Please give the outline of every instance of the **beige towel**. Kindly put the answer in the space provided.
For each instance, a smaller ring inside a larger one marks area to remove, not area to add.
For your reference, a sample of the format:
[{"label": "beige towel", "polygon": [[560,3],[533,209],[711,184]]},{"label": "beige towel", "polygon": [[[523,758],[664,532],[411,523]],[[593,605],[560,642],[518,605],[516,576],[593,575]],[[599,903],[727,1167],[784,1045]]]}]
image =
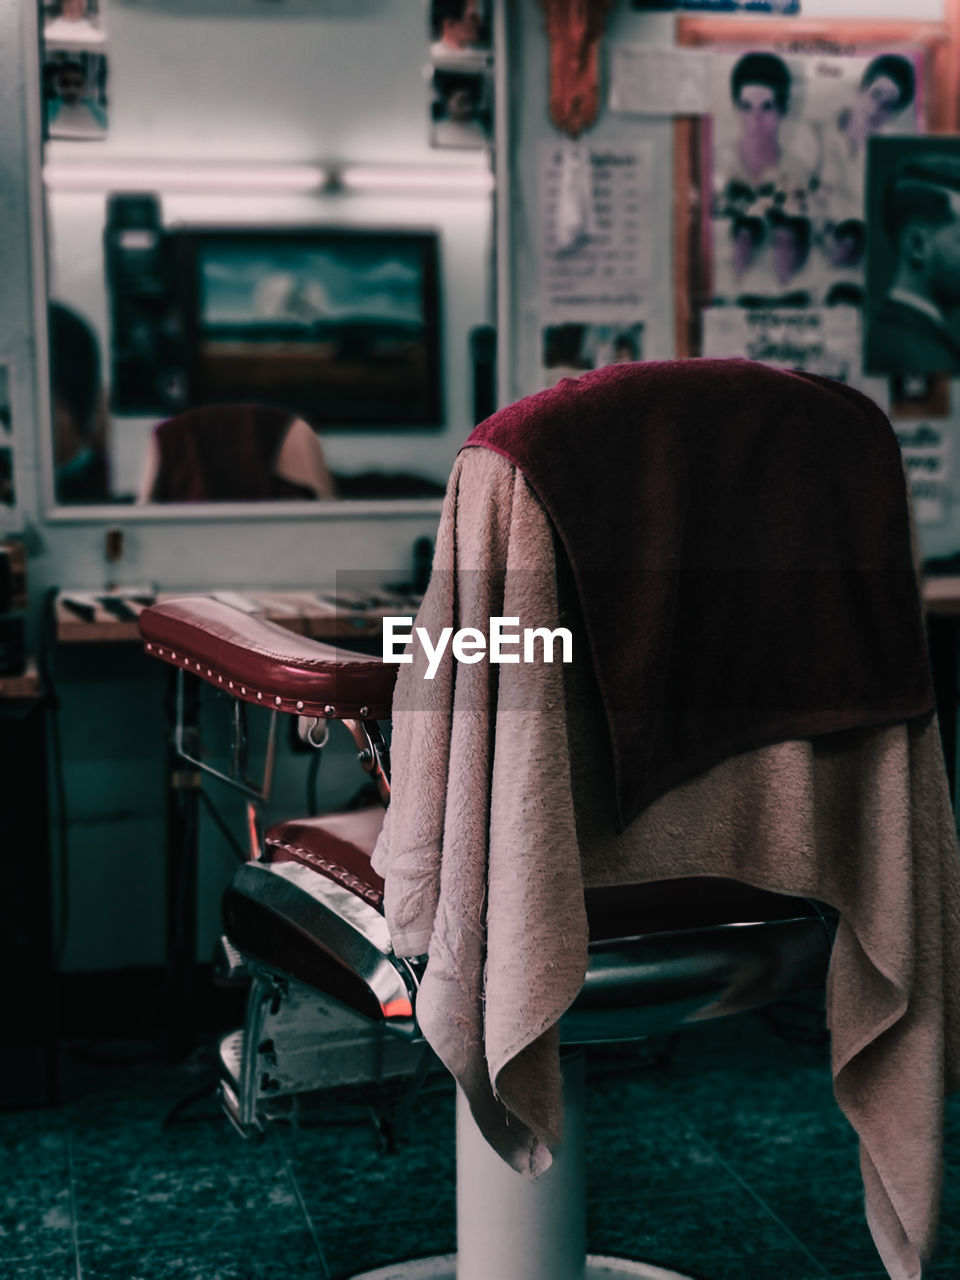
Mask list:
[{"label": "beige towel", "polygon": [[[868,1219],[884,1263],[894,1280],[917,1278],[933,1243],[940,1196],[942,1095],[959,1083],[960,867],[936,723],[857,731],[808,742],[788,742],[735,757],[655,801],[618,837],[603,721],[586,664],[470,665],[445,661],[432,682],[423,679],[427,659],[415,645],[413,665],[401,667],[395,702],[393,797],[373,863],[386,882],[385,910],[398,954],[430,954],[416,1008],[423,1032],[463,1088],[492,1147],[520,1171],[534,1177],[548,1167],[562,1119],[556,1023],[580,990],[588,956],[583,887],[686,876],[723,875],[775,892],[819,898],[841,913],[827,987],[836,1097],[860,1136]],[[521,627],[558,625],[556,565],[550,525],[522,477],[499,455],[473,449],[458,458],[445,501],[431,583],[417,622],[435,638],[441,626],[489,628],[489,616],[518,617]]]}]

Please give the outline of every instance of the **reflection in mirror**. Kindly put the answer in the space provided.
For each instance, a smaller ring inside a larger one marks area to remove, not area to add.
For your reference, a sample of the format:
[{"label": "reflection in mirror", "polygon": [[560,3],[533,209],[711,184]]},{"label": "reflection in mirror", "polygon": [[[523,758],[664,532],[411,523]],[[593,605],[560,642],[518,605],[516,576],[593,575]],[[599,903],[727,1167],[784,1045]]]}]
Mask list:
[{"label": "reflection in mirror", "polygon": [[64,504],[99,504],[110,500],[106,402],[102,384],[100,347],[90,323],[77,312],[58,302],[51,302],[48,313],[54,452],[55,491],[57,502]]},{"label": "reflection in mirror", "polygon": [[337,496],[316,433],[301,419],[284,410],[258,405],[223,405],[191,410],[161,423],[151,437],[140,499],[147,502],[231,501],[301,499],[332,499]]},{"label": "reflection in mirror", "polygon": [[[331,421],[346,427],[442,427],[437,238],[433,233],[330,229],[202,228],[164,232],[153,195],[109,197],[105,243],[111,307],[110,407],[116,412],[161,416],[149,439],[136,497],[139,502],[200,502],[272,500],[443,496],[443,486],[425,476],[395,471],[344,475],[337,485],[326,463],[315,423]],[[132,500],[110,485],[107,400],[101,381],[100,347],[89,321],[60,302],[49,306],[56,500],[66,506]]]},{"label": "reflection in mirror", "polygon": [[[110,66],[96,81],[106,118],[95,145],[54,127],[54,109],[48,105],[44,166],[49,242],[53,495],[64,506],[298,499],[310,501],[439,498],[459,446],[488,400],[491,363],[471,351],[472,334],[489,324],[493,296],[490,156],[431,150],[431,116],[423,69],[434,35],[426,8],[370,0],[356,6],[263,10],[258,34],[228,6],[195,21],[171,0],[104,8],[100,0],[76,0],[68,16],[62,0],[44,0],[49,32],[44,65],[97,56]],[[72,9],[96,16],[96,48],[81,41]],[[473,70],[484,78],[492,73],[489,50]]]},{"label": "reflection in mirror", "polygon": [[446,487],[425,477],[399,472],[335,476],[328,468],[319,436],[305,420],[285,410],[263,405],[212,405],[184,412],[159,424],[150,438],[138,501],[163,503],[238,501],[333,500],[340,498],[442,497]]},{"label": "reflection in mirror", "polygon": [[[174,394],[194,403],[264,397],[300,412],[318,425],[335,422],[341,428],[442,427],[438,314],[438,238],[433,232],[330,228],[272,228],[209,227],[181,229],[163,236],[160,243],[168,284],[152,314],[180,339],[168,343],[166,376]],[[162,391],[148,369],[140,395]]]},{"label": "reflection in mirror", "polygon": [[161,503],[278,500],[334,500],[342,496],[361,498],[443,496],[445,487],[424,477],[393,472],[388,476],[375,472],[335,478],[327,466],[319,436],[307,422],[288,411],[263,405],[215,405],[187,411],[159,424],[151,436],[138,501]]}]

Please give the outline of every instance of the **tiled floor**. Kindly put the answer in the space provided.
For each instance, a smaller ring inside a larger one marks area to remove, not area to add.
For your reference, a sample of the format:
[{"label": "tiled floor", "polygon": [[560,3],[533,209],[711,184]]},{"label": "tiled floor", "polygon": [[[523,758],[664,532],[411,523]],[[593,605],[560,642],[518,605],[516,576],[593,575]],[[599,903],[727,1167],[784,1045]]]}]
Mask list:
[{"label": "tiled floor", "polygon": [[[285,1280],[303,1277],[339,1277],[400,1258],[453,1250],[454,1240],[453,1096],[440,1077],[421,1101],[399,1154],[382,1154],[362,1096],[329,1096],[305,1127],[276,1126],[258,1148],[241,1142],[204,1097],[166,1131],[161,1123],[175,1102],[203,1086],[210,1073],[203,1055],[176,1069],[149,1062],[91,1066],[75,1052],[66,1056],[67,1101],[61,1110],[0,1115],[0,1275],[6,1280]],[[651,1067],[624,1053],[594,1057],[591,1064],[588,1232],[591,1251],[639,1257],[710,1280],[804,1280],[883,1276],[863,1221],[855,1139],[832,1101],[824,1047],[783,1041],[759,1018],[749,1017],[685,1032],[668,1064]],[[947,1148],[948,1170],[941,1239],[929,1280],[960,1277],[960,1146]],[[948,1128],[960,1140],[960,1105],[951,1105]]]}]

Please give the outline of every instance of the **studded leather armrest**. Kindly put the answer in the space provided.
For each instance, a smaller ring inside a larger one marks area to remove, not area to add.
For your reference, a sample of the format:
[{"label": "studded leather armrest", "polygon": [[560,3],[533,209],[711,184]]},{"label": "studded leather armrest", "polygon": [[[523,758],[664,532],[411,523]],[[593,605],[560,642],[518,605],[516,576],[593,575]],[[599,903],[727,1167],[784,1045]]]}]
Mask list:
[{"label": "studded leather armrest", "polygon": [[397,667],[374,656],[363,655],[299,636],[270,621],[251,616],[217,600],[198,596],[169,600],[143,610],[138,621],[148,654],[184,669],[241,700],[293,714],[338,719],[389,719]]}]

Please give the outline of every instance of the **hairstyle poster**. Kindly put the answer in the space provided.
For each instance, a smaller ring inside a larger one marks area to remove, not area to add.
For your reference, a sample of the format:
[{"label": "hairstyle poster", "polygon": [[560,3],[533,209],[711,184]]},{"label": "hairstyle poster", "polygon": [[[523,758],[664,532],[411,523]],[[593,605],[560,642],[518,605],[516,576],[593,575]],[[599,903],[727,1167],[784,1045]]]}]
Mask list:
[{"label": "hairstyle poster", "polygon": [[866,240],[865,173],[869,139],[886,133],[913,134],[924,131],[923,50],[915,47],[799,51],[766,49],[716,50],[713,66],[712,128],[704,130],[703,170],[705,203],[709,213],[702,228],[702,250],[712,266],[709,302],[752,308],[862,304]]}]

